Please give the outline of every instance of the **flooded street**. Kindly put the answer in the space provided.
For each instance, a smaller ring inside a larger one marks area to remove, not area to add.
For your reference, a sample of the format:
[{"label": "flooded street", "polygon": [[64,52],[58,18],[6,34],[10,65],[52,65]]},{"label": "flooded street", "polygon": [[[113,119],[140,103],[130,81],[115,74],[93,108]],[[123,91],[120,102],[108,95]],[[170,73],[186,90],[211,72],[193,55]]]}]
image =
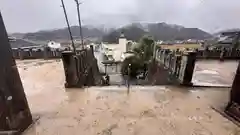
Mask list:
[{"label": "flooded street", "polygon": [[231,87],[233,80],[235,76],[236,70],[238,66],[238,61],[234,60],[226,61],[222,62],[218,60],[200,60],[196,62],[193,77],[192,82],[194,85],[203,86],[222,86]]},{"label": "flooded street", "polygon": [[179,88],[171,86],[149,86],[145,87],[137,86],[132,86],[128,95],[126,87],[111,86],[107,87],[93,87],[82,89],[70,89],[66,90],[64,87],[64,76],[63,67],[61,61],[53,60],[46,61],[42,60],[28,60],[26,61],[17,61],[18,67],[27,97],[33,116],[39,116],[40,118],[33,126],[24,133],[24,135],[240,135],[240,129],[231,122],[212,109],[210,105],[220,105],[226,103],[228,95],[230,89],[226,88],[217,89],[211,88],[194,88],[190,89],[184,88]]}]

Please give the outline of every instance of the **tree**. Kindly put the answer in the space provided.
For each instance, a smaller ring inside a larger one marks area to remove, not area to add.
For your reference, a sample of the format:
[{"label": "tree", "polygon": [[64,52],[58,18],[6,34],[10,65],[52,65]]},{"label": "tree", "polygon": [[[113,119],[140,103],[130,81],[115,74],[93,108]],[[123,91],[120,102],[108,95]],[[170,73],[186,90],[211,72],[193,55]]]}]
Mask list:
[{"label": "tree", "polygon": [[150,36],[143,36],[140,40],[138,45],[133,49],[133,51],[137,57],[140,57],[138,58],[144,61],[144,64],[145,62],[149,62],[149,59],[150,61],[153,55],[154,47],[154,41],[152,37]]},{"label": "tree", "polygon": [[123,62],[122,67],[122,72],[121,70],[122,75],[127,75],[128,69],[128,65],[131,64],[130,71],[130,73],[131,77],[135,77],[141,72],[146,72],[147,70],[147,65],[152,58],[153,54],[154,46],[154,41],[152,37],[148,36],[143,36],[140,40],[138,45],[133,49],[134,54],[135,55],[125,59]]},{"label": "tree", "polygon": [[135,78],[138,74],[139,70],[140,71],[142,64],[138,61],[141,61],[137,58],[139,57],[133,56],[127,58],[123,61],[121,71],[122,76],[123,75],[128,75],[128,72],[129,64],[131,64],[130,71],[130,76],[131,78]]}]

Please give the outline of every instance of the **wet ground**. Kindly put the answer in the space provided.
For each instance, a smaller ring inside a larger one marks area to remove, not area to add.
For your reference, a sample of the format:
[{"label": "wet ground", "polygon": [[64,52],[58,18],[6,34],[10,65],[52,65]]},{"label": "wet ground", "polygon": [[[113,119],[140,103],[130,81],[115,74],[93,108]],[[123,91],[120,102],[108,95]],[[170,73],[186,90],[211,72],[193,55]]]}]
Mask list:
[{"label": "wet ground", "polygon": [[218,89],[208,88],[200,88],[194,89],[180,88],[168,86],[154,86],[148,87],[132,86],[128,95],[126,87],[111,86],[107,87],[94,87],[82,89],[64,89],[64,78],[63,69],[61,61],[52,60],[48,61],[38,60],[32,61],[17,61],[19,70],[31,110],[34,116],[38,115],[40,118],[31,128],[24,133],[24,135],[240,135],[240,129],[230,121],[223,117],[218,113],[211,109],[211,105],[215,105],[224,104],[227,100],[229,89],[227,88]]},{"label": "wet ground", "polygon": [[218,60],[201,60],[196,62],[192,82],[194,85],[203,86],[224,86],[231,87],[231,86],[233,82],[238,64],[238,61],[226,61],[222,62]]}]

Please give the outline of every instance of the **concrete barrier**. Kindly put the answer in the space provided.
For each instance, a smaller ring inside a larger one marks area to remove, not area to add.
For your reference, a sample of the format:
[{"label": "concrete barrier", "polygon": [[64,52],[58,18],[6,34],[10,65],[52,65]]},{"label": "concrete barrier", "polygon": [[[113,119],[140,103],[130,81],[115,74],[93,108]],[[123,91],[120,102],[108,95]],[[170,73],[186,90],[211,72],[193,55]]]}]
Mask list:
[{"label": "concrete barrier", "polygon": [[196,57],[197,53],[195,51],[191,51],[179,52],[167,50],[158,50],[157,53],[156,59],[159,64],[158,65],[163,68],[168,70],[170,79],[171,78],[174,79],[174,83],[176,80],[179,84],[184,85],[192,85],[191,82],[192,77],[195,65]]},{"label": "concrete barrier", "polygon": [[76,88],[85,86],[89,86],[100,85],[101,79],[102,79],[98,67],[96,58],[94,57],[93,48],[91,47],[90,49],[78,50],[76,51],[76,55],[74,52],[70,51],[66,51],[62,52],[62,58],[65,74],[65,87],[68,88]]},{"label": "concrete barrier", "polygon": [[179,83],[183,85],[192,85],[191,82],[196,60],[200,59],[213,60],[211,59],[226,60],[236,60],[240,59],[240,50],[238,49],[232,50],[234,49],[228,49],[224,48],[222,49],[216,49],[208,50],[210,49],[200,50],[196,49],[193,51],[178,51],[166,49],[158,49],[156,52],[156,59],[159,64],[158,65],[163,67],[168,70],[170,78],[175,78],[175,80]]},{"label": "concrete barrier", "polygon": [[196,50],[197,55],[197,59],[217,59],[221,60],[219,59],[226,60],[236,60],[234,59],[239,60],[240,58],[240,50],[238,49],[231,49],[229,48],[217,49],[218,48],[210,50],[209,49],[201,50]]},{"label": "concrete barrier", "polygon": [[[28,47],[30,48],[14,48],[12,49],[13,57],[16,59],[24,60],[25,59],[60,59],[63,51],[65,50],[56,49],[52,49],[48,47],[40,48],[34,48]],[[66,50],[68,50],[67,48]]]}]

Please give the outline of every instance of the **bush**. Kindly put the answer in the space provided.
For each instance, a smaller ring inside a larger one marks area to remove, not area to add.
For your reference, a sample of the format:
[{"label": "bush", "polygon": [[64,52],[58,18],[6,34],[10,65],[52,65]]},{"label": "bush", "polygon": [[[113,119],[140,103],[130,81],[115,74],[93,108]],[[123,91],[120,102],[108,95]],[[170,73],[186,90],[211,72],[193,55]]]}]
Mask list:
[{"label": "bush", "polygon": [[121,73],[124,77],[124,75],[128,75],[128,68],[129,64],[131,64],[130,69],[130,77],[132,78],[136,78],[136,76],[141,72],[139,71],[143,70],[144,66],[143,62],[137,57],[136,56],[132,56],[127,58],[123,61],[121,69]]}]

